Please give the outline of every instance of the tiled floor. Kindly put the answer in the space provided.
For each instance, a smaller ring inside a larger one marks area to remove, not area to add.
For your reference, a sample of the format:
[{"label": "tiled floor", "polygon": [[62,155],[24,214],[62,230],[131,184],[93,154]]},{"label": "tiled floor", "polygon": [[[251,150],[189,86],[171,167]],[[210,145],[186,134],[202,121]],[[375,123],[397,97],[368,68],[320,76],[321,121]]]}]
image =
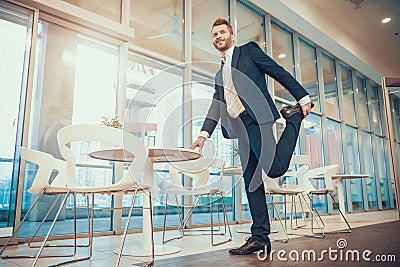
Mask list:
[{"label": "tiled floor", "polygon": [[[225,244],[214,247],[211,246],[210,236],[188,236],[182,239],[169,242],[168,244],[180,248],[180,252],[175,254],[162,256],[156,256],[156,262],[165,259],[173,257],[178,257],[240,246],[248,235],[245,232],[249,230],[250,224],[244,224],[242,225],[232,225],[233,241]],[[105,237],[95,237],[93,245],[93,255],[91,259],[86,261],[69,265],[70,266],[114,266],[118,257],[113,251],[119,247],[120,240],[120,236],[107,236]],[[369,212],[346,214],[353,228],[363,226],[393,221],[398,219],[398,213],[394,210]],[[326,231],[341,229],[346,227],[344,223],[340,222],[338,214],[331,216],[322,216],[326,226]],[[4,259],[0,261],[0,266],[32,266],[32,259]],[[13,247],[7,250],[8,254],[23,253],[29,253],[34,254],[35,250],[28,248],[26,244]],[[138,264],[138,260],[149,260],[145,257],[132,258],[130,257],[123,257],[120,266],[130,266]],[[271,227],[279,232],[271,234],[271,239],[275,240],[283,238],[283,232],[277,220],[273,222]],[[44,259],[40,259],[37,266],[46,266],[50,264],[55,264],[64,260],[60,258],[48,258]],[[140,234],[130,234],[127,239],[126,246],[129,249],[133,243],[140,243]],[[68,249],[52,249],[45,249],[44,254],[60,252],[63,253],[68,253]],[[161,244],[161,232],[155,232],[155,239],[156,244]],[[79,248],[77,257],[83,256],[87,255],[87,249]],[[310,233],[308,229],[292,231],[300,234]],[[176,231],[169,231],[167,236],[171,236],[177,233]],[[290,235],[290,239],[298,237],[298,235]],[[224,237],[219,237],[216,241],[223,240]],[[290,246],[290,241],[285,245]],[[84,239],[79,241],[85,242]]]}]

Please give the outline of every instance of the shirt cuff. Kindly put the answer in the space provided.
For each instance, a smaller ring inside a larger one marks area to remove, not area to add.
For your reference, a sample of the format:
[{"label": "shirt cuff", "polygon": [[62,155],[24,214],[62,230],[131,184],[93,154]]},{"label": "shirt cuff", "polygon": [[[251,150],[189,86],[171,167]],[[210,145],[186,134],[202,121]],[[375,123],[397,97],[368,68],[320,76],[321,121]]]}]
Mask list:
[{"label": "shirt cuff", "polygon": [[298,101],[298,103],[302,106],[311,102],[309,95],[307,95],[305,96]]},{"label": "shirt cuff", "polygon": [[199,135],[199,137],[204,137],[206,139],[210,137],[209,133],[206,131],[201,131]]}]

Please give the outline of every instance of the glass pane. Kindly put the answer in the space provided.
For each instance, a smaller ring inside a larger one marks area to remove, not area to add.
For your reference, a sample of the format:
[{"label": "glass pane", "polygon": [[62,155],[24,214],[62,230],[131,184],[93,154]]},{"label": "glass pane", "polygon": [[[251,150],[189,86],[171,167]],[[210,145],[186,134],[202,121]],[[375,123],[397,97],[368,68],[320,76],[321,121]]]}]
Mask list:
[{"label": "glass pane", "polygon": [[367,88],[368,101],[368,105],[370,112],[370,120],[371,130],[377,132],[378,134],[382,134],[382,121],[383,123],[385,116],[384,118],[383,112],[385,112],[383,108],[383,103],[381,103],[382,96],[381,98],[380,96],[382,88],[371,82],[369,86]]},{"label": "glass pane", "polygon": [[339,172],[343,172],[343,167],[342,160],[343,162],[342,151],[342,140],[341,136],[340,125],[338,122],[327,119],[328,145],[328,152],[329,164],[336,164],[340,165]]},{"label": "glass pane", "polygon": [[100,0],[93,0],[89,1],[85,0],[62,0],[64,1],[89,11],[107,18],[117,22],[121,22],[121,12],[122,8],[121,4],[121,0],[106,0],[108,1]]},{"label": "glass pane", "polygon": [[[60,128],[68,125],[85,123],[100,124],[104,117],[114,117],[116,108],[116,90],[118,66],[118,47],[54,24],[41,21],[39,25],[39,32],[37,42],[38,48],[36,74],[31,113],[29,143],[30,147],[52,154],[55,158],[62,158],[59,152],[56,134]],[[110,183],[112,178],[112,170],[110,164],[106,162],[97,162],[98,167],[92,168],[87,164],[93,161],[87,156],[88,152],[100,148],[100,144],[81,140],[70,145],[80,166],[76,170],[76,182],[85,185],[105,185]],[[50,206],[55,200],[55,195],[41,199],[38,208],[29,218],[29,223],[25,224],[21,232],[21,237],[30,236],[30,232],[41,220]],[[60,222],[56,224],[53,235],[60,235],[73,233],[73,201],[72,197],[68,199],[66,209],[62,210]],[[111,231],[111,211],[96,210],[95,215],[95,231]],[[87,232],[87,212],[78,212],[78,232]],[[96,207],[111,207],[111,196],[95,196]],[[29,188],[32,182],[35,166],[26,167],[25,189]],[[33,198],[30,194],[24,194],[23,199],[22,216],[32,204]],[[86,197],[77,196],[77,207],[86,206]],[[45,233],[40,231],[40,235]]]},{"label": "glass pane", "polygon": [[314,168],[324,166],[323,153],[323,148],[321,134],[321,117],[317,115],[313,114],[309,114],[303,121],[305,133],[306,147],[305,154],[310,155],[311,159],[311,167]]},{"label": "glass pane", "polygon": [[372,178],[368,178],[364,179],[366,181],[369,207],[371,209],[376,209],[378,208],[377,201],[377,194],[375,178],[374,160],[373,155],[371,138],[371,134],[368,133],[363,131],[362,134],[363,154],[365,173],[369,175]]},{"label": "glass pane", "polygon": [[338,119],[339,118],[338,99],[338,94],[337,89],[336,78],[335,63],[333,59],[322,53],[321,59],[323,79],[324,84],[325,102],[325,111],[327,116]]},{"label": "glass pane", "polygon": [[[192,122],[192,129],[194,141],[201,129],[207,111],[211,104],[212,97],[214,92],[214,81],[212,78],[202,77],[195,74],[193,75],[192,96],[192,112],[194,120]],[[238,161],[237,146],[235,146],[234,141],[230,139],[225,139],[222,135],[221,126],[219,122],[212,135],[205,143],[203,150],[204,157],[216,157],[225,160],[227,166],[234,166]],[[233,195],[232,191],[234,187],[233,181],[234,181],[233,177],[226,176],[222,181],[221,188],[226,192],[225,199],[229,220],[233,221]],[[195,209],[192,224],[210,224],[209,206],[205,206],[209,201],[208,197],[201,197],[199,202],[204,205],[199,209]],[[218,175],[212,175],[211,181],[217,179]],[[213,211],[217,214],[216,209]]]},{"label": "glass pane", "polygon": [[300,46],[299,45],[300,51],[300,68],[301,82],[303,86],[308,92],[311,100],[315,105],[313,111],[320,111],[319,96],[318,83],[317,76],[316,53],[315,48],[310,45],[303,40],[299,40]]},{"label": "glass pane", "polygon": [[[293,52],[292,33],[282,28],[273,22],[271,26],[272,50],[272,57],[277,63],[283,67],[290,73],[294,76],[294,61]],[[281,85],[278,82],[274,81],[275,96],[289,101],[295,101],[294,97]]]},{"label": "glass pane", "polygon": [[2,86],[0,93],[0,126],[1,124],[0,139],[0,237],[5,236],[10,236],[14,225],[17,190],[19,175],[19,155],[18,151],[22,140],[22,128],[23,124],[27,77],[27,68],[30,54],[31,32],[33,15],[32,11],[23,9],[1,0],[0,5],[0,79]]},{"label": "glass pane", "polygon": [[391,113],[393,130],[394,132],[394,136],[395,140],[400,141],[400,98],[396,97],[394,94],[390,94],[392,95],[389,95],[390,101]]},{"label": "glass pane", "polygon": [[355,114],[354,93],[353,89],[351,71],[342,65],[340,66],[341,76],[341,82],[343,94],[343,110],[344,118],[345,122],[349,123],[352,125],[356,125]]},{"label": "glass pane", "polygon": [[264,16],[260,13],[239,1],[238,0],[237,8],[236,13],[237,11],[237,45],[241,45],[253,41],[255,42],[265,51],[266,46],[265,41]]},{"label": "glass pane", "polygon": [[378,174],[377,179],[379,179],[380,188],[379,189],[382,199],[382,207],[385,208],[390,208],[389,192],[388,187],[390,183],[388,176],[388,164],[387,164],[383,138],[375,137],[376,143],[377,156],[378,170]]},{"label": "glass pane", "polygon": [[[346,126],[347,147],[347,151],[349,164],[349,173],[354,174],[361,173],[360,165],[359,152],[358,140],[357,135],[357,129],[349,126]],[[350,179],[351,200],[352,199],[353,210],[364,210],[363,193],[362,182],[362,178],[357,178],[355,179]]]},{"label": "glass pane", "polygon": [[367,91],[365,78],[363,79],[357,76],[356,80],[356,84],[357,88],[356,89],[358,102],[357,100],[357,111],[358,125],[363,129],[369,130],[368,107]]},{"label": "glass pane", "polygon": [[[161,1],[157,0],[149,0],[145,1],[139,0],[131,0],[130,11],[130,27],[135,28],[134,44],[141,47],[175,59],[180,61],[182,60],[183,30],[183,0],[165,0]],[[205,40],[209,43],[209,38]]]},{"label": "glass pane", "polygon": [[[339,168],[338,172],[343,174],[343,171],[344,173],[342,161],[343,163],[342,142],[340,127],[340,123],[328,119],[327,121],[328,151],[328,157],[329,163],[330,165],[334,164],[338,164]],[[332,194],[335,199],[338,204],[337,194],[338,193]],[[333,180],[335,186],[337,182],[338,181]],[[336,187],[335,190],[336,191]]]},{"label": "glass pane", "polygon": [[214,73],[218,70],[221,60],[218,52],[212,44],[211,27],[214,20],[219,17],[226,18],[226,20],[229,16],[228,1],[200,0],[192,0],[193,9],[192,14],[193,14],[192,23],[193,31],[192,46],[193,48],[192,53],[193,61],[198,61],[215,62],[218,64],[212,65],[208,65],[204,69],[205,71]]},{"label": "glass pane", "polygon": [[[183,141],[182,135],[183,121],[183,104],[182,69],[176,66],[172,66],[160,61],[131,52],[128,53],[128,64],[126,94],[124,129],[143,139],[148,146],[165,147],[182,147]],[[172,181],[168,172],[168,163],[158,163],[153,167],[155,168],[153,188],[154,223],[156,227],[162,227],[165,198],[165,189],[172,187]],[[124,196],[123,205],[129,206],[132,196],[128,195]],[[172,224],[177,225],[176,214],[171,214],[171,220],[167,220],[168,224]],[[134,213],[133,220],[141,220],[141,212]],[[140,228],[141,224],[130,223],[130,228]],[[137,205],[142,205],[142,196],[137,196]],[[123,220],[124,226],[127,213],[124,213]]]}]

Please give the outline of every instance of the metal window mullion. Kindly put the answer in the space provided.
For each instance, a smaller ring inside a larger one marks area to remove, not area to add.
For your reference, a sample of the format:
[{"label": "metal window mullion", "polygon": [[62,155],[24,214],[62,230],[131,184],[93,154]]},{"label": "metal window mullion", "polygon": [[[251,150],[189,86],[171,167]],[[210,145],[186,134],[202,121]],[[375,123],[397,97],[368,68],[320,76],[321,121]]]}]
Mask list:
[{"label": "metal window mullion", "polygon": [[[320,96],[321,97],[322,96],[323,101],[320,101],[322,114],[321,121],[321,135],[323,147],[323,156],[324,164],[325,166],[329,159],[328,148],[328,138],[327,123],[327,119],[325,109],[325,102],[323,80],[322,72],[321,53],[322,50],[319,48],[317,48],[317,64],[318,70],[317,68],[319,86]],[[331,214],[333,210],[332,202],[328,200],[326,196],[328,214]]]},{"label": "metal window mullion", "polygon": [[389,143],[391,155],[391,160],[393,168],[393,170],[396,192],[396,207],[398,211],[399,214],[400,210],[400,193],[399,174],[398,163],[396,157],[396,153],[397,147],[396,149],[394,138],[395,138],[393,128],[393,124],[392,115],[390,107],[389,94],[388,89],[386,86],[386,80],[384,76],[382,79],[382,88],[384,96],[384,104],[386,116],[386,122],[388,126],[387,131],[388,129],[388,133],[387,135],[389,139]]},{"label": "metal window mullion", "polygon": [[376,198],[378,205],[378,209],[382,210],[382,199],[380,187],[380,172],[381,174],[380,168],[378,162],[378,160],[377,141],[378,136],[377,138],[374,134],[371,134],[371,140],[373,155],[373,161],[375,177],[376,192],[377,200]]},{"label": "metal window mullion", "polygon": [[[185,123],[191,121],[192,115],[192,70],[192,1],[183,1],[183,12],[184,22],[182,49],[183,53],[183,57],[182,61],[186,63],[183,69],[183,75],[182,100],[184,104],[182,108],[183,141],[183,147],[189,147],[193,136],[191,124]],[[185,207],[193,205],[193,196],[184,196],[183,199],[183,204]],[[190,179],[186,176],[183,177],[184,186],[192,187],[192,179]],[[192,227],[192,217],[190,217],[187,223],[188,228]],[[184,213],[185,215],[189,208],[184,208]]]},{"label": "metal window mullion", "polygon": [[[300,51],[299,38],[298,33],[294,32],[292,35],[293,51],[294,63],[294,67],[295,77],[300,84],[302,84],[301,74],[300,55]],[[304,154],[306,150],[306,143],[305,134],[304,123],[302,123],[301,126],[299,136],[299,142],[300,146],[299,148],[301,153]]]},{"label": "metal window mullion", "polygon": [[[346,124],[344,122],[344,101],[343,90],[341,66],[339,61],[335,59],[335,69],[337,77],[336,81],[336,85],[338,94],[339,106],[339,118],[341,118],[340,122],[339,127],[342,140],[341,146],[342,154],[343,154],[342,163],[344,166],[343,170],[345,174],[349,172],[349,160],[347,146]],[[345,179],[344,184],[344,194],[347,200],[347,204],[345,206],[349,212],[353,212],[353,201],[351,195],[351,190],[349,190],[350,186],[350,180]]]},{"label": "metal window mullion", "polygon": [[[29,131],[31,112],[31,105],[33,96],[35,73],[36,51],[37,40],[38,34],[39,14],[39,10],[35,9],[33,10],[32,27],[32,32],[30,41],[31,43],[30,48],[29,63],[27,76],[27,80],[25,100],[25,112],[23,120],[22,135],[22,141],[21,145],[26,147],[28,144],[29,135]],[[14,222],[14,229],[20,221],[22,210],[24,187],[25,177],[25,173],[26,161],[20,162],[19,171],[19,177],[18,181]],[[19,232],[14,237],[12,243],[17,243],[19,238]]]}]

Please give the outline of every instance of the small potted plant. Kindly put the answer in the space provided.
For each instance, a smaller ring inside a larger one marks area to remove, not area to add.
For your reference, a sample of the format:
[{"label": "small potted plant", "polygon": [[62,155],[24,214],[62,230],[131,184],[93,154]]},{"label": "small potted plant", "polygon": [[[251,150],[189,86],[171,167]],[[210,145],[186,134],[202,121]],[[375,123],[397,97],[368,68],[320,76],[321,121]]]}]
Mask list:
[{"label": "small potted plant", "polygon": [[101,125],[103,125],[115,128],[121,129],[124,126],[119,122],[118,117],[119,116],[114,116],[116,117],[110,118],[110,119],[106,117],[102,117],[103,119],[101,123]]}]

